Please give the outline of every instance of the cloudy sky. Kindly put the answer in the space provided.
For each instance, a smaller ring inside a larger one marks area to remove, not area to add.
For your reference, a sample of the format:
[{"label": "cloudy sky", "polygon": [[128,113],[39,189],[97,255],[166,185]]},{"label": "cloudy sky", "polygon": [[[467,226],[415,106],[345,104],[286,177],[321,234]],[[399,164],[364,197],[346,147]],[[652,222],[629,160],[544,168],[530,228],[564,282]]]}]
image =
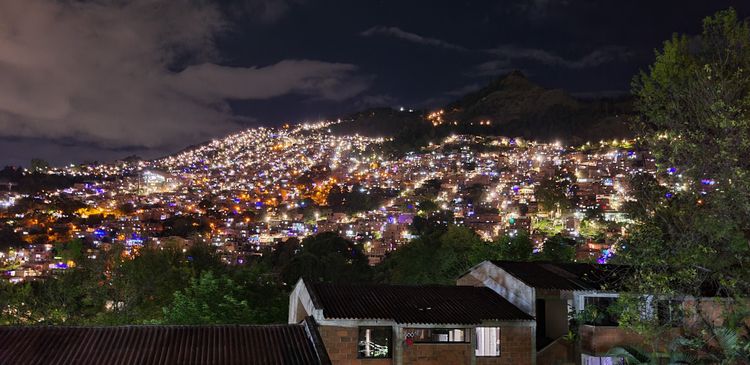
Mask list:
[{"label": "cloudy sky", "polygon": [[615,95],[626,92],[632,75],[650,63],[654,49],[673,32],[698,33],[702,17],[732,5],[745,17],[750,16],[750,4],[744,1],[715,0],[611,1],[581,0],[408,1],[294,0],[0,0],[0,164],[27,164],[31,157],[40,157],[57,164],[92,160],[107,161],[134,154],[149,158],[171,153],[184,147],[248,127],[333,116],[373,106],[434,107],[477,88],[509,70],[520,69],[543,86],[565,89],[580,96]]}]

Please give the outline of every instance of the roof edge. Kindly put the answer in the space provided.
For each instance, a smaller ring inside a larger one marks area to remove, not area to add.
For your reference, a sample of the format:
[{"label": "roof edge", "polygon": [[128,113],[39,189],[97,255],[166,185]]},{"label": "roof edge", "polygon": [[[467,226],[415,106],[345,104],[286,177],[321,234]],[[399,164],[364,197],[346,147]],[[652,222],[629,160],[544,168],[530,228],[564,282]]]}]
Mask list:
[{"label": "roof edge", "polygon": [[317,324],[315,320],[312,316],[307,316],[302,322],[302,324],[308,337],[312,344],[318,361],[320,365],[330,365],[332,364],[321,336],[317,328]]}]

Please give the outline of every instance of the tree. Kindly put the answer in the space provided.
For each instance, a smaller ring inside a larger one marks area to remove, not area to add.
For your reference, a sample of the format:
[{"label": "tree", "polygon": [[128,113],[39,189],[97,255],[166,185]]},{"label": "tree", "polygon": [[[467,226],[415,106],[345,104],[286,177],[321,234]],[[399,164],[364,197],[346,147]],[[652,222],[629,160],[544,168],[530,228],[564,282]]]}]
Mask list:
[{"label": "tree", "polygon": [[79,325],[93,322],[105,306],[106,292],[102,285],[102,260],[88,260],[74,269],[69,269],[62,273],[56,278],[19,284],[6,284],[0,283],[0,324],[27,325]]},{"label": "tree", "polygon": [[542,250],[539,256],[539,259],[548,261],[559,262],[572,262],[575,258],[576,249],[575,248],[576,244],[574,240],[562,236],[559,234],[549,238],[544,242]]},{"label": "tree", "polygon": [[172,301],[172,293],[186,287],[190,281],[190,268],[185,265],[185,257],[180,248],[174,247],[167,247],[160,249],[145,247],[139,250],[138,256],[123,259],[117,251],[121,248],[117,247],[110,251],[109,265],[111,271],[109,282],[108,298],[112,303],[112,307],[108,312],[102,313],[100,322],[110,324],[125,324],[142,323],[161,319],[163,313],[161,309]]},{"label": "tree", "polygon": [[534,246],[533,243],[529,237],[524,231],[514,236],[504,236],[499,238],[497,242],[499,259],[519,261],[526,261],[530,260],[533,254],[533,250]]},{"label": "tree", "polygon": [[[634,268],[632,278],[627,284],[634,292],[667,295],[691,295],[697,298],[707,295],[719,295],[739,299],[747,296],[750,282],[750,195],[750,108],[750,28],[747,21],[739,21],[734,10],[728,9],[703,20],[703,33],[697,37],[674,35],[657,54],[653,65],[634,79],[633,86],[639,118],[637,129],[641,143],[653,153],[658,165],[658,180],[645,176],[634,177],[632,186],[637,202],[627,207],[635,224],[629,229],[629,237],[619,249],[620,259]],[[656,341],[666,329],[648,323],[639,314],[645,304],[641,296],[635,295],[624,308],[623,323],[650,336]],[[701,311],[702,305],[696,305],[699,333],[712,334],[718,324]],[[723,315],[732,316],[738,309],[738,301],[723,301]]]},{"label": "tree", "polygon": [[256,316],[246,300],[240,300],[242,288],[234,283],[234,281],[226,277],[216,277],[210,272],[205,272],[197,279],[192,279],[190,285],[183,290],[174,293],[172,303],[163,309],[164,315],[163,323],[170,324],[195,325],[218,324],[244,324],[256,322]]},{"label": "tree", "polygon": [[475,232],[468,228],[451,225],[446,228],[429,230],[416,239],[392,253],[378,268],[381,275],[378,280],[393,283],[408,284],[454,284],[457,277],[480,260],[475,252],[477,246],[485,244]]},{"label": "tree", "polygon": [[282,277],[287,284],[295,283],[301,277],[309,280],[327,282],[365,282],[369,280],[371,275],[368,259],[363,252],[361,247],[333,232],[325,232],[304,239],[301,244],[302,248],[292,259],[282,273]]},{"label": "tree", "polygon": [[38,158],[32,158],[30,164],[30,168],[32,172],[45,172],[50,166],[48,162],[42,159]]},{"label": "tree", "polygon": [[570,206],[570,201],[566,195],[567,190],[569,186],[569,181],[565,179],[554,178],[542,180],[535,189],[535,196],[541,208],[547,211],[554,211],[558,209],[567,210]]},{"label": "tree", "polygon": [[429,215],[429,214],[439,210],[439,207],[433,200],[425,199],[418,203],[419,210],[424,213],[424,214]]}]

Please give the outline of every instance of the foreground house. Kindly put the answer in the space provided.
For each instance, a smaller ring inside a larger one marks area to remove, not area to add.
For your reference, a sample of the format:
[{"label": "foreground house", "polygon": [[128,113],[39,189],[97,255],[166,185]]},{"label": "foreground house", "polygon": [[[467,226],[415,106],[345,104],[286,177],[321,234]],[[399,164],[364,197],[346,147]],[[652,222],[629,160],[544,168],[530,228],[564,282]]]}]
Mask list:
[{"label": "foreground house", "polygon": [[290,298],[289,323],[297,323],[309,315],[315,319],[324,344],[333,364],[497,364],[534,364],[534,318],[488,288],[467,286],[433,286],[365,285],[309,283],[299,280]]},{"label": "foreground house", "polygon": [[215,326],[132,326],[110,327],[0,327],[0,364],[48,365],[69,364],[104,365],[117,364],[236,364],[281,365],[331,365],[313,321],[307,318],[298,324],[261,326],[239,325]]},{"label": "foreground house", "polygon": [[[622,282],[629,272],[626,266],[573,263],[486,261],[477,265],[457,280],[457,284],[490,288],[536,319],[536,364],[563,364],[567,362],[588,365],[619,364],[621,360],[606,355],[615,346],[641,346],[643,339],[618,325],[617,318],[608,312],[608,308],[616,303]],[[660,319],[676,323],[682,320],[679,316],[681,303],[674,300],[661,300],[651,297],[655,313]],[[570,328],[571,312],[581,313],[587,308],[595,308],[599,315],[584,322],[577,329],[577,341],[573,344],[566,335],[575,329]]]}]

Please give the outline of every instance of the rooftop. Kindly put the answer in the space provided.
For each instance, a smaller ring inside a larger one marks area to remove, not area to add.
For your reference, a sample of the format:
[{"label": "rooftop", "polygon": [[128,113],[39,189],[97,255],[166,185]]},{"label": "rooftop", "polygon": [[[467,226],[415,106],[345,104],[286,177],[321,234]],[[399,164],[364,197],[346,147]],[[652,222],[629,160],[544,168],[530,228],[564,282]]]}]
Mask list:
[{"label": "rooftop", "polygon": [[591,290],[614,289],[620,287],[623,277],[629,270],[628,266],[580,263],[556,263],[541,261],[530,262],[508,261],[495,260],[491,262],[531,287],[543,289],[570,290]]},{"label": "rooftop", "polygon": [[306,285],[316,308],[323,310],[324,317],[328,319],[357,319],[392,320],[398,323],[423,324],[480,324],[486,321],[534,320],[533,318],[522,311],[490,289],[483,287],[423,285],[419,286],[397,285],[360,285],[318,283]]},{"label": "rooftop", "polygon": [[331,364],[311,322],[306,321],[301,324],[260,326],[242,325],[210,326],[129,326],[107,327],[0,327],[0,364],[93,364],[257,364],[278,365],[285,364]]}]

